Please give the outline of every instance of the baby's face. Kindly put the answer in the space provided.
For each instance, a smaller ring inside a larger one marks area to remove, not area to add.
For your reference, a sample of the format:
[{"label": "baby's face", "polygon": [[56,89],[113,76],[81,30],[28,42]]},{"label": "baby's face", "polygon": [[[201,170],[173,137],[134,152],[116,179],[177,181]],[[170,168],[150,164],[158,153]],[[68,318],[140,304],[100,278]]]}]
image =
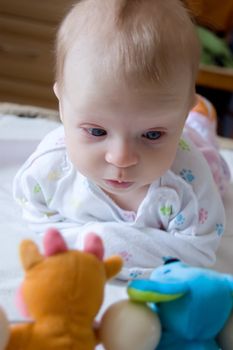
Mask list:
[{"label": "baby's face", "polygon": [[159,87],[145,90],[141,89],[129,89],[122,83],[117,84],[113,81],[105,81],[101,79],[93,81],[83,78],[75,79],[75,75],[69,74],[69,68],[64,87],[64,92],[60,99],[60,103],[68,154],[76,169],[95,183],[113,198],[117,196],[125,195],[129,198],[147,189],[150,184],[161,177],[171,166],[175,158],[177,147],[187,113],[187,105],[180,93],[168,94],[162,92]]}]

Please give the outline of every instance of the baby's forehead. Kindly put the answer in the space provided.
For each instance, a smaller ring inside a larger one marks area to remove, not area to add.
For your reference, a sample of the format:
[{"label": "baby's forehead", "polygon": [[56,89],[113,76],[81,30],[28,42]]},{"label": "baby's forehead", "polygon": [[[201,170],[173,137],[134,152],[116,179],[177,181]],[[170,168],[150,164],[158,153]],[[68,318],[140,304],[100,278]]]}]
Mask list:
[{"label": "baby's forehead", "polygon": [[166,119],[167,115],[174,111],[184,111],[189,100],[184,94],[187,93],[187,89],[176,89],[172,90],[164,89],[158,84],[129,86],[126,82],[119,79],[116,81],[111,80],[110,77],[103,76],[96,80],[90,78],[84,82],[83,79],[79,80],[74,77],[71,72],[69,78],[65,83],[64,93],[61,99],[62,105],[66,99],[66,103],[71,109],[71,115],[100,116],[107,119],[112,115],[116,116],[116,120],[118,115],[132,115],[141,117],[145,115],[149,116],[153,116],[155,111]]},{"label": "baby's forehead", "polygon": [[67,57],[63,75],[63,84],[68,94],[73,96],[73,100],[78,99],[85,98],[91,101],[95,101],[96,93],[106,99],[115,103],[127,97],[128,100],[148,100],[148,99],[160,101],[168,105],[173,105],[180,104],[180,100],[188,99],[188,93],[190,89],[190,83],[191,77],[186,74],[184,79],[180,76],[180,72],[177,70],[177,74],[166,79],[165,83],[148,79],[143,79],[135,72],[134,77],[127,78],[121,71],[107,70],[96,60],[92,62],[88,60],[77,60],[75,53],[72,55],[68,54]]}]

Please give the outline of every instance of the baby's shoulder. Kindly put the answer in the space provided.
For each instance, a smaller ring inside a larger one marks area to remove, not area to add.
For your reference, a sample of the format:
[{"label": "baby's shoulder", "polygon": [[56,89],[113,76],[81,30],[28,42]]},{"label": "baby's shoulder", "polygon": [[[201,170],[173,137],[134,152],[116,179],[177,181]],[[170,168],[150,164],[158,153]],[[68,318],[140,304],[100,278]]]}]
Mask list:
[{"label": "baby's shoulder", "polygon": [[55,152],[58,150],[62,149],[66,149],[65,142],[65,138],[64,129],[63,125],[62,125],[48,133],[42,140],[37,147],[36,151],[33,153],[42,154],[49,152]]},{"label": "baby's shoulder", "polygon": [[182,170],[202,172],[204,169],[209,168],[207,163],[202,153],[201,152],[193,142],[186,137],[187,136],[182,135],[179,141],[175,159],[172,165],[171,170],[175,172],[177,174],[181,174]]},{"label": "baby's shoulder", "polygon": [[36,177],[53,170],[59,167],[64,169],[67,168],[67,164],[68,162],[66,149],[64,137],[64,129],[62,125],[46,135],[44,139],[40,142],[36,149],[31,155],[28,159],[23,165],[20,170],[21,174],[25,172],[36,175]]},{"label": "baby's shoulder", "polygon": [[63,128],[59,128],[49,133],[44,139],[43,139],[34,152],[18,171],[14,179],[13,186],[13,190],[15,198],[33,197],[35,201],[42,201],[42,197],[50,200],[52,198],[62,198],[69,193],[72,193],[74,187],[82,191],[84,187],[85,179],[83,175],[77,171],[68,157],[64,140],[64,132]]},{"label": "baby's shoulder", "polygon": [[181,139],[180,139],[175,159],[172,165],[171,170],[190,186],[195,193],[203,193],[203,189],[205,188],[205,191],[215,191],[215,185],[211,171],[209,166],[206,160],[201,152],[193,142],[186,137],[182,135]]}]

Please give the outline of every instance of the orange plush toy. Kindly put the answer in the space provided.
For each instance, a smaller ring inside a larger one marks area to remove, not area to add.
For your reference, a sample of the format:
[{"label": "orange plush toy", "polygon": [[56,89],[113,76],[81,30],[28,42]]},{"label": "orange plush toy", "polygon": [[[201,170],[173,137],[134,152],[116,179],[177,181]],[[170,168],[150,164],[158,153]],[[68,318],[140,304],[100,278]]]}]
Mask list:
[{"label": "orange plush toy", "polygon": [[25,277],[19,292],[19,298],[23,311],[27,313],[31,320],[29,323],[12,326],[10,339],[6,349],[13,350],[93,350],[98,342],[94,327],[94,320],[102,303],[104,294],[104,288],[106,281],[120,271],[122,264],[121,258],[116,256],[103,260],[104,251],[101,239],[96,234],[89,234],[85,243],[84,251],[68,250],[67,246],[59,232],[54,229],[50,229],[45,236],[44,243],[45,257],[40,253],[35,243],[29,240],[23,241],[20,247],[20,252],[22,264],[25,271]]}]

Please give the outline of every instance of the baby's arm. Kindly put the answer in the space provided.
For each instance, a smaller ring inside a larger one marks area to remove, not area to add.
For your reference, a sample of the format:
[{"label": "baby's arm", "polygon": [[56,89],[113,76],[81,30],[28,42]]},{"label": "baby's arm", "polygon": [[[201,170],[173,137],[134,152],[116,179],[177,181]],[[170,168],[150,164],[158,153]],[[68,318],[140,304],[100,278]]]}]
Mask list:
[{"label": "baby's arm", "polygon": [[[60,128],[48,134],[36,150],[22,166],[19,170],[14,179],[13,186],[13,197],[20,206],[22,210],[22,217],[27,223],[31,231],[42,235],[49,227],[55,227],[65,233],[66,240],[69,246],[72,247],[76,239],[78,223],[69,219],[64,213],[61,213],[59,205],[66,206],[66,198],[63,189],[68,187],[69,179],[73,175],[70,171],[66,156],[65,148],[59,144],[58,148],[48,145],[49,140],[53,138],[53,134],[57,133],[59,137]],[[71,191],[75,193],[72,189],[72,180],[70,183]],[[64,179],[68,179],[68,181],[65,183]]]},{"label": "baby's arm", "polygon": [[[52,226],[57,228],[61,231],[69,246],[72,247],[82,248],[85,236],[89,231],[93,231],[99,234],[104,241],[106,256],[110,256],[114,254],[119,254],[124,258],[125,264],[123,271],[123,277],[129,278],[131,274],[144,273],[149,271],[163,262],[162,256],[175,256],[182,259],[187,262],[193,264],[208,265],[214,258],[214,254],[209,254],[203,244],[203,238],[194,237],[187,235],[183,235],[178,229],[176,233],[173,224],[171,229],[173,230],[172,234],[163,230],[150,227],[146,225],[140,227],[123,222],[99,222],[94,216],[92,221],[85,224],[78,223],[63,217],[56,210],[52,211],[47,200],[48,194],[48,188],[44,189],[43,182],[40,182],[41,177],[35,170],[35,165],[33,168],[29,167],[18,174],[15,180],[14,189],[15,196],[22,206],[24,219],[28,222],[31,229],[36,232],[41,233],[45,232],[47,228]],[[212,239],[208,234],[208,240]],[[52,192],[56,193],[56,189]],[[38,163],[41,167],[42,164]]]},{"label": "baby's arm", "polygon": [[107,223],[91,223],[85,227],[79,229],[76,245],[77,248],[82,248],[84,238],[87,232],[92,231],[96,232],[104,240],[105,252],[106,256],[117,254],[121,255],[124,260],[124,267],[119,278],[128,279],[135,277],[141,277],[148,276],[156,266],[163,264],[165,257],[176,257],[192,265],[199,266],[209,266],[215,262],[215,250],[217,249],[216,232],[209,233],[205,236],[195,236],[184,234],[180,231],[173,231],[171,234],[162,230],[148,227],[140,228],[127,225],[125,223],[109,222]]},{"label": "baby's arm", "polygon": [[77,227],[79,227],[78,223],[73,221],[69,220],[59,213],[59,211],[51,208],[49,205],[49,200],[44,189],[42,184],[41,186],[37,178],[35,178],[34,174],[30,174],[30,170],[23,172],[23,168],[17,175],[14,181],[13,192],[14,197],[20,206],[22,210],[22,216],[31,231],[36,233],[40,235],[44,233],[49,227],[54,227],[61,231],[69,247],[73,248],[77,235]]},{"label": "baby's arm", "polygon": [[[224,223],[224,212],[220,197],[216,194],[216,189],[212,188],[211,197],[207,197],[203,188],[201,195],[203,199],[198,201],[190,186],[186,184],[179,178],[176,179],[182,183],[181,189],[179,186],[175,191],[169,183],[164,184],[161,190],[163,192],[158,191],[158,197],[162,197],[165,202],[157,203],[157,212],[153,211],[154,221],[159,214],[159,218],[163,225],[160,229],[156,228],[149,224],[134,224],[121,221],[117,221],[100,222],[95,218],[85,224],[78,223],[64,218],[56,211],[51,215],[47,215],[48,208],[42,191],[36,194],[31,191],[26,196],[28,202],[24,209],[24,215],[33,230],[43,233],[47,228],[52,226],[58,228],[62,233],[67,242],[70,247],[82,248],[85,236],[90,231],[95,232],[101,236],[104,242],[106,256],[117,254],[121,255],[124,260],[124,267],[121,274],[121,278],[128,279],[132,277],[148,275],[155,267],[163,263],[163,257],[171,256],[176,257],[192,265],[208,266],[215,262],[215,254],[220,238],[221,234],[217,234],[216,227],[218,223],[220,232]],[[209,213],[209,220],[205,221],[205,213],[203,210],[208,203]],[[173,200],[169,201],[169,193],[176,194],[178,201]],[[167,213],[162,210],[168,208],[173,205],[173,212]],[[29,184],[34,185],[32,177]]]},{"label": "baby's arm", "polygon": [[[156,190],[155,195],[152,199],[156,202],[156,207],[149,207],[141,224],[125,222],[91,223],[80,231],[77,240],[77,246],[82,246],[83,238],[88,230],[93,230],[101,236],[104,242],[107,255],[120,254],[124,259],[123,277],[128,278],[148,273],[163,262],[163,257],[171,256],[176,257],[191,265],[202,266],[210,266],[215,262],[216,252],[224,230],[225,222],[225,214],[223,204],[207,164],[202,155],[195,148],[188,160],[182,163],[182,169],[177,164],[176,173],[170,172],[162,178],[161,187]],[[154,222],[161,223],[160,228]]]}]

